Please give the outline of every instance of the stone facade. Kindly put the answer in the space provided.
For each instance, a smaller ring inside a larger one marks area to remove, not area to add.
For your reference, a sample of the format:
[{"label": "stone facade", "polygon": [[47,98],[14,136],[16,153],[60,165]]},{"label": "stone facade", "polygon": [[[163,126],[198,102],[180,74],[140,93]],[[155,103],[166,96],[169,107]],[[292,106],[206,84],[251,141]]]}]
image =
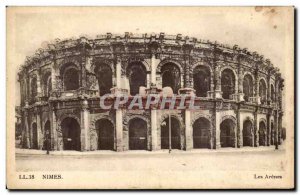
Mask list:
[{"label": "stone facade", "polygon": [[[45,139],[50,138],[52,150],[77,150],[81,151],[102,150],[112,150],[119,151],[139,149],[144,150],[154,150],[167,149],[169,142],[168,126],[171,119],[172,135],[172,148],[176,149],[187,150],[194,148],[205,148],[216,149],[221,147],[266,146],[274,145],[277,149],[282,139],[282,98],[283,80],[278,69],[273,66],[271,62],[255,52],[250,52],[237,46],[231,47],[214,42],[186,37],[181,35],[171,36],[163,34],[143,34],[139,35],[128,33],[124,35],[115,35],[108,33],[92,39],[85,37],[60,41],[49,44],[47,49],[39,49],[35,55],[27,58],[19,73],[19,78],[21,94],[22,142],[24,148],[45,149]],[[99,107],[100,96],[111,92],[113,99],[118,94],[142,95],[159,94],[164,87],[170,87],[175,94],[184,94],[188,96],[195,96],[195,104],[200,106],[200,110],[161,110],[157,109],[141,110],[114,109],[104,110]]]}]

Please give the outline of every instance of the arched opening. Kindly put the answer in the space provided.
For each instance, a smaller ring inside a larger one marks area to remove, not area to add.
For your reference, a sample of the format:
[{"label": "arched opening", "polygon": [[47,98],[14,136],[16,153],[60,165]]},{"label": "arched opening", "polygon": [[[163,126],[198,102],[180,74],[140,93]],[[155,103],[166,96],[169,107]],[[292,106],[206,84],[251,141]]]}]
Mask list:
[{"label": "arched opening", "polygon": [[79,151],[81,150],[80,131],[80,126],[77,121],[77,120],[73,118],[67,117],[62,121],[61,126],[63,138],[63,149],[66,150],[75,150]]},{"label": "arched opening", "polygon": [[235,123],[230,119],[225,119],[220,125],[220,129],[221,133],[220,135],[221,147],[235,147]]},{"label": "arched opening", "polygon": [[221,88],[223,95],[221,96],[225,99],[230,99],[230,95],[234,94],[235,92],[235,76],[232,70],[230,69],[226,69],[222,71],[221,78]]},{"label": "arched opening", "polygon": [[111,121],[110,121],[107,119],[101,119],[96,121],[95,126],[97,132],[98,140],[98,150],[114,150],[114,126]]},{"label": "arched opening", "polygon": [[71,90],[75,90],[79,88],[79,71],[75,68],[76,67],[70,66],[66,68],[63,75],[63,80],[64,88],[66,91]]},{"label": "arched opening", "polygon": [[147,150],[147,123],[145,120],[138,118],[134,118],[129,121],[129,149],[132,150]]},{"label": "arched opening", "polygon": [[127,75],[129,79],[130,90],[130,94],[133,95],[139,94],[139,88],[142,86],[146,87],[146,78],[147,80],[146,70],[144,66],[141,62],[137,62],[130,64],[128,68],[127,69]]},{"label": "arched opening", "polygon": [[209,134],[210,130],[210,121],[204,118],[200,118],[196,120],[193,125],[193,147],[196,148],[210,148],[209,140],[210,138]]},{"label": "arched opening", "polygon": [[[174,149],[181,149],[180,144],[180,123],[177,118],[173,117],[171,117],[171,148]],[[169,149],[169,136],[170,138],[169,131],[169,118],[167,118],[162,122],[161,127],[161,149]]]},{"label": "arched opening", "polygon": [[274,85],[271,85],[271,98],[272,102],[275,102],[275,92]]},{"label": "arched opening", "polygon": [[274,124],[272,121],[271,126],[271,145],[274,145],[275,143],[275,139],[274,141],[275,137]]},{"label": "arched opening", "polygon": [[109,94],[113,84],[112,81],[112,77],[113,77],[111,68],[106,64],[99,64],[95,69],[95,73],[98,81],[99,89],[99,93],[101,96],[107,94]]},{"label": "arched opening", "polygon": [[44,126],[44,136],[43,149],[46,150],[47,150],[47,147],[50,151],[51,145],[51,129],[50,122],[48,119]]},{"label": "arched opening", "polygon": [[267,97],[266,90],[266,84],[264,80],[262,78],[259,83],[259,92],[260,100],[262,104],[265,104],[267,100],[266,95]]},{"label": "arched opening", "polygon": [[243,124],[243,146],[253,146],[253,126],[251,121],[250,120],[246,120]]},{"label": "arched opening", "polygon": [[34,123],[32,125],[32,149],[38,149],[38,138],[37,125],[38,124]]},{"label": "arched opening", "polygon": [[178,94],[177,93],[180,88],[181,81],[180,70],[175,64],[171,63],[166,63],[168,64],[163,65],[161,69],[162,81],[162,87],[171,87],[173,91],[174,94]]},{"label": "arched opening", "polygon": [[259,146],[265,146],[266,144],[266,126],[264,122],[262,120],[259,124]]},{"label": "arched opening", "polygon": [[253,81],[252,77],[248,74],[246,75],[245,76],[243,82],[243,87],[244,99],[247,103],[248,102],[250,97],[253,97]]},{"label": "arched opening", "polygon": [[210,71],[208,67],[204,66],[198,66],[194,69],[193,80],[194,84],[194,88],[196,91],[196,96],[201,97],[206,97],[207,95],[207,93],[210,89]]},{"label": "arched opening", "polygon": [[36,77],[34,77],[31,79],[30,90],[31,98],[31,102],[34,102],[36,98],[37,94],[37,81]]}]

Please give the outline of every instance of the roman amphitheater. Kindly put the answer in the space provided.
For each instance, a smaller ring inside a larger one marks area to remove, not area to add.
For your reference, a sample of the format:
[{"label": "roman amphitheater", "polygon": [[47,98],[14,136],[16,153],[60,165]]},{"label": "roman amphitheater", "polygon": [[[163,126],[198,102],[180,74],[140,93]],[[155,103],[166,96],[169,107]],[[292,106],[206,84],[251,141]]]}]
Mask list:
[{"label": "roman amphitheater", "polygon": [[[17,74],[20,85],[21,103],[22,147],[41,150],[46,148],[45,142],[50,143],[51,150],[72,150],[83,151],[106,150],[120,151],[133,150],[145,150],[152,151],[171,148],[181,150],[189,150],[199,148],[216,149],[228,147],[234,148],[272,146],[276,148],[282,143],[282,100],[283,80],[278,69],[274,67],[270,60],[255,52],[251,52],[236,45],[230,46],[211,41],[188,37],[180,34],[172,36],[163,33],[157,34],[139,34],[125,33],[120,35],[108,33],[91,38],[85,36],[64,40],[55,40],[42,49],[38,49],[35,54],[27,58]],[[195,97],[195,104],[201,108],[196,110],[184,109],[157,109],[153,106],[149,109],[131,109],[120,108],[102,109],[99,105],[101,96],[111,93],[111,98],[106,101],[114,101],[117,94],[128,94],[130,99],[137,94],[143,97],[150,95],[162,95],[164,89],[172,89],[173,94]],[[171,129],[169,134],[169,125]]]}]

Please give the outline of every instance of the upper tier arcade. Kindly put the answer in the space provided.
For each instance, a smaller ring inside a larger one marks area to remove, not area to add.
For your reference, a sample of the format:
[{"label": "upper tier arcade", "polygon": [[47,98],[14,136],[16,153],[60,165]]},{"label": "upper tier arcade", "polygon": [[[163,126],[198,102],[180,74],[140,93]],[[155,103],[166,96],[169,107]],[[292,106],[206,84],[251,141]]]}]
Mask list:
[{"label": "upper tier arcade", "polygon": [[281,107],[281,102],[283,83],[279,69],[274,67],[270,60],[255,52],[250,52],[235,45],[232,47],[218,43],[186,36],[179,34],[174,36],[162,34],[135,34],[127,33],[121,35],[108,33],[104,35],[99,35],[93,39],[83,36],[77,39],[57,40],[48,44],[46,48],[38,49],[33,56],[27,57],[19,72],[19,80],[21,84],[21,105],[44,101],[62,98],[92,98],[109,93],[125,92],[131,95],[153,93],[159,92],[164,87],[171,87],[174,93],[179,94],[185,93],[194,94],[199,98],[206,99],[220,99],[237,102],[247,102],[251,104],[261,104]]}]

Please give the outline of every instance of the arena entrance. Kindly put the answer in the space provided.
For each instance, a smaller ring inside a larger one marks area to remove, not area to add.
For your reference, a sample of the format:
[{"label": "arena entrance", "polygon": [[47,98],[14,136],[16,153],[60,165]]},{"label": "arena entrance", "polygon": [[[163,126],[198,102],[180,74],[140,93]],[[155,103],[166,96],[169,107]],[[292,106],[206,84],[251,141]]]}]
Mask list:
[{"label": "arena entrance", "polygon": [[98,150],[114,150],[114,127],[112,123],[107,119],[101,119],[97,121],[95,125],[98,137]]},{"label": "arena entrance", "polygon": [[204,118],[200,118],[196,120],[193,125],[193,148],[210,148],[209,141],[209,134],[210,124],[209,120],[208,120]]},{"label": "arena entrance", "polygon": [[142,119],[138,118],[134,118],[129,121],[129,150],[147,150],[147,122]]},{"label": "arena entrance", "polygon": [[32,149],[38,149],[38,138],[37,129],[37,125],[38,124],[34,123],[32,125]]},{"label": "arena entrance", "polygon": [[62,121],[61,126],[63,138],[63,149],[66,150],[75,150],[79,151],[81,150],[80,131],[80,126],[77,121],[77,120],[73,118],[67,117]]},{"label": "arena entrance", "polygon": [[220,127],[221,135],[220,139],[221,143],[221,147],[235,147],[235,126],[234,122],[230,119],[226,119],[221,123]]},{"label": "arena entrance", "polygon": [[266,144],[266,138],[265,140],[266,134],[266,126],[264,122],[262,120],[259,124],[259,146],[265,146]]},{"label": "arena entrance", "polygon": [[[171,118],[171,148],[174,149],[181,149],[180,144],[180,124],[178,120],[176,118],[172,117]],[[167,118],[162,122],[161,127],[161,149],[169,149],[169,124],[169,118]]]},{"label": "arena entrance", "polygon": [[252,132],[253,130],[251,121],[247,120],[246,120],[243,125],[243,146],[253,146],[253,139]]}]

